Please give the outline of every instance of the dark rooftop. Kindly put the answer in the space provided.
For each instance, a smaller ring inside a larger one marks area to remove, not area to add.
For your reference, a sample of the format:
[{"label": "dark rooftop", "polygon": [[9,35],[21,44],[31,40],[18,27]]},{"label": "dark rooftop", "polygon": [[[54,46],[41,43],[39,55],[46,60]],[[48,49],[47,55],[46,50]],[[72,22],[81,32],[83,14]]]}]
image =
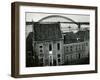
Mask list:
[{"label": "dark rooftop", "polygon": [[71,32],[65,32],[67,33],[63,33],[65,34],[64,37],[64,44],[74,43],[77,42],[77,35],[75,33]]},{"label": "dark rooftop", "polygon": [[84,30],[86,31],[79,31],[75,34],[82,40],[80,41],[89,40],[89,30]]},{"label": "dark rooftop", "polygon": [[34,26],[34,37],[36,41],[40,41],[49,40],[59,40],[63,37],[62,36],[60,28],[60,24],[58,23],[45,23],[47,24],[43,23],[35,22],[33,28]]}]

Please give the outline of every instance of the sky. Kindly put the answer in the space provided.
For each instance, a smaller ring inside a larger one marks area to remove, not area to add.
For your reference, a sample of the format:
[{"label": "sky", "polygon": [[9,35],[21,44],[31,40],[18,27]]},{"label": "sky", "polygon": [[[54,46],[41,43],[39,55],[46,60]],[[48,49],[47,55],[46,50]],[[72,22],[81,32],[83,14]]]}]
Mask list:
[{"label": "sky", "polygon": [[[57,15],[69,18],[76,22],[90,22],[90,16],[89,15],[79,14],[62,14],[54,13],[56,14],[49,13],[35,12],[29,12],[25,13],[26,22],[33,22],[31,21],[37,22],[41,19],[48,16]],[[79,27],[75,24],[69,24],[61,23],[61,30],[64,32],[68,32],[69,30],[75,32],[77,32],[78,28]],[[72,22],[68,20],[60,17],[51,17],[53,18],[49,18],[42,21],[43,22]],[[82,29],[90,26],[88,25],[82,25],[81,27]],[[68,28],[70,25],[71,28],[70,29]]]}]

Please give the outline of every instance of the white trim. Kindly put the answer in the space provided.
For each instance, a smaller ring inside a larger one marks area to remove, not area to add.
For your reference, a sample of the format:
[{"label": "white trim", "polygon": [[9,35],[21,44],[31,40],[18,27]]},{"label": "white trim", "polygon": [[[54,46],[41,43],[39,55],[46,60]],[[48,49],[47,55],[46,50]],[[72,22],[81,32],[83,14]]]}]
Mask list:
[{"label": "white trim", "polygon": [[[73,9],[65,8],[67,9],[63,8],[64,9],[60,8],[55,8],[43,7],[39,7],[33,6],[35,7],[29,6],[20,6],[20,21],[19,19],[20,23],[20,27],[19,25],[20,29],[20,39],[19,37],[20,41],[20,43],[19,50],[20,48],[19,55],[20,57],[19,58],[20,62],[19,60],[20,67],[19,65],[20,68],[19,73],[22,74],[34,74],[43,73],[47,73],[62,72],[69,72],[78,71],[82,71],[95,70],[95,53],[94,55],[95,51],[95,42],[94,44],[95,40],[95,11],[91,10],[79,9]],[[66,13],[70,14],[74,14],[72,13],[77,14],[77,13],[80,14],[85,14],[90,15],[90,47],[91,45],[90,50],[90,64],[88,65],[81,65],[65,66],[60,66],[44,67],[36,67],[26,68],[25,63],[26,62],[25,59],[26,61],[25,56],[25,50],[26,52],[25,48],[26,44],[25,46],[25,12],[47,12],[52,13],[52,14],[56,12],[59,13],[63,13],[61,12],[68,14]]]}]

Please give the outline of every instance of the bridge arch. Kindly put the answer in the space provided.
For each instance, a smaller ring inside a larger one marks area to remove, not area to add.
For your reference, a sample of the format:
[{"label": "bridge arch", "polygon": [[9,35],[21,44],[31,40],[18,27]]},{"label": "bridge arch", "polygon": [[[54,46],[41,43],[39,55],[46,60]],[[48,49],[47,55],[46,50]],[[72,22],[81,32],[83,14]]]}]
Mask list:
[{"label": "bridge arch", "polygon": [[77,24],[77,22],[72,19],[68,17],[57,15],[49,15],[51,16],[47,16],[39,20],[38,22],[43,22],[48,19],[53,18],[61,18],[74,23]]}]

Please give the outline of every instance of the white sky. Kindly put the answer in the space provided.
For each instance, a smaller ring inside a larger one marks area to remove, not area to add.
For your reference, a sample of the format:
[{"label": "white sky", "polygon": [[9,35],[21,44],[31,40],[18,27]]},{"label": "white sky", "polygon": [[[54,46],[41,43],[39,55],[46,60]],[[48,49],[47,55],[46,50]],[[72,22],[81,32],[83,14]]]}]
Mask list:
[{"label": "white sky", "polygon": [[26,21],[33,21],[31,20],[37,21],[41,19],[42,18],[46,17],[47,16],[54,15],[58,15],[67,17],[72,19],[77,22],[89,22],[90,18],[90,16],[89,15],[79,14],[81,15],[74,14],[70,15],[72,14],[59,14],[45,13],[35,13],[37,12],[33,13],[35,12],[31,13],[33,12],[29,13],[30,12],[26,13]]},{"label": "white sky", "polygon": [[[77,14],[59,14],[45,13],[38,13],[34,12],[36,13],[32,12],[34,13],[30,12],[32,13],[29,12],[25,14],[26,20],[26,22],[32,22],[32,21],[36,22],[45,17],[53,15],[58,15],[62,16],[67,17],[75,21],[76,22],[90,22],[90,17],[91,16],[87,15],[79,14],[81,15]],[[70,30],[73,31],[77,31],[78,28],[76,24],[61,24],[61,28],[63,32],[69,31],[69,29],[68,27],[71,26],[71,29]],[[44,23],[45,21],[50,22],[57,22],[60,21],[58,22],[63,21],[68,22],[70,21],[63,18],[49,18],[45,20],[44,19]],[[88,25],[82,25],[81,27],[83,28],[88,27],[90,26]]]}]

